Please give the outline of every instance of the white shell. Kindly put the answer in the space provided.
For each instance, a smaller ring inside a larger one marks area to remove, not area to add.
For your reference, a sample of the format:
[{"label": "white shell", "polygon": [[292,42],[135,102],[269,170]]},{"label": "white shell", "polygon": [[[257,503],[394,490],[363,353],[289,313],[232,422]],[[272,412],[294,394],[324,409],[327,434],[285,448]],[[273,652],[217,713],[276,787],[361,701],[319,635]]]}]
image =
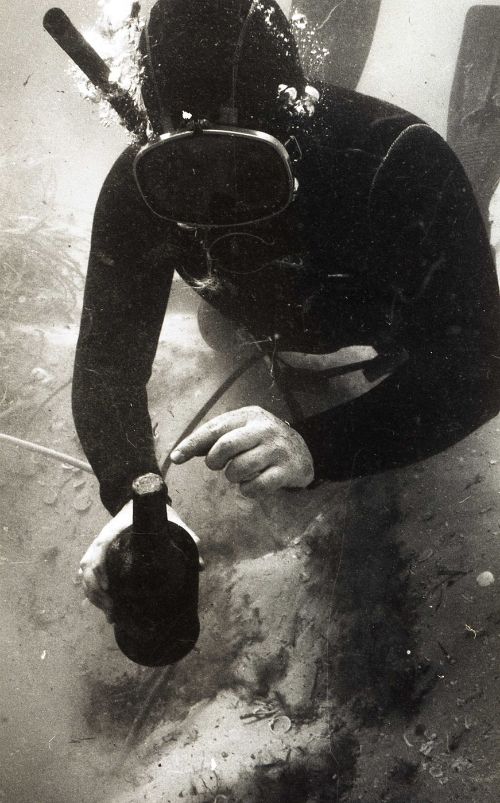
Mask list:
[{"label": "white shell", "polygon": [[495,582],[495,578],[493,574],[489,571],[484,571],[479,574],[476,579],[477,584],[482,587],[487,587]]}]

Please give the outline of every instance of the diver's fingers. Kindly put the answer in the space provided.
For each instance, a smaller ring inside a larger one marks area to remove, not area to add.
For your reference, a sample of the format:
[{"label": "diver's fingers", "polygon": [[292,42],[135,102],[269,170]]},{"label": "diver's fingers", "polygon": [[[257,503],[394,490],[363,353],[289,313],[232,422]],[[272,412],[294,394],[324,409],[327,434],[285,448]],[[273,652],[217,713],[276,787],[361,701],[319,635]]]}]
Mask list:
[{"label": "diver's fingers", "polygon": [[103,588],[93,566],[87,565],[82,571],[82,582],[85,594],[91,603],[102,610],[109,615],[112,609],[112,600]]},{"label": "diver's fingers", "polygon": [[182,441],[172,452],[170,456],[172,461],[177,464],[184,463],[193,457],[206,455],[219,438],[232,430],[245,426],[261,412],[265,412],[258,407],[251,406],[236,409],[222,414],[211,419],[197,428],[194,432]]},{"label": "diver's fingers", "polygon": [[106,570],[106,552],[109,545],[119,533],[132,523],[132,502],[128,501],[124,506],[102,529],[92,542],[81,559],[79,573],[81,577],[85,593],[91,603],[102,609],[109,614],[112,604],[110,596],[106,593],[109,585]]},{"label": "diver's fingers", "polygon": [[249,481],[255,478],[267,469],[272,466],[274,462],[272,449],[265,446],[261,445],[236,457],[229,462],[225,470],[225,475],[229,482],[241,484]]},{"label": "diver's fingers", "polygon": [[261,443],[262,435],[258,427],[246,426],[237,428],[226,433],[219,438],[209,451],[205,460],[207,466],[212,470],[222,470],[229,461],[246,452],[253,449]]},{"label": "diver's fingers", "polygon": [[275,492],[285,486],[286,482],[281,469],[275,466],[271,466],[256,477],[248,481],[241,483],[239,487],[240,491],[243,496],[252,498],[257,496],[270,494]]}]

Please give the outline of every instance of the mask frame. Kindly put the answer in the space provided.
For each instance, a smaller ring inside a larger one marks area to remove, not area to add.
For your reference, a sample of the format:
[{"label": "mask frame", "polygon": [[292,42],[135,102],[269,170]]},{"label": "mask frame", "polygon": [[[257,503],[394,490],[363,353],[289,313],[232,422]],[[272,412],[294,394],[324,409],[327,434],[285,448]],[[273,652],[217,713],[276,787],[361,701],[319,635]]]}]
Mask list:
[{"label": "mask frame", "polygon": [[186,226],[200,228],[229,228],[251,224],[276,216],[286,209],[295,198],[297,186],[292,170],[291,160],[285,145],[271,135],[261,131],[228,125],[215,125],[205,122],[203,126],[197,122],[192,129],[165,134],[141,148],[134,159],[133,173],[140,195],[151,212],[162,219]]}]

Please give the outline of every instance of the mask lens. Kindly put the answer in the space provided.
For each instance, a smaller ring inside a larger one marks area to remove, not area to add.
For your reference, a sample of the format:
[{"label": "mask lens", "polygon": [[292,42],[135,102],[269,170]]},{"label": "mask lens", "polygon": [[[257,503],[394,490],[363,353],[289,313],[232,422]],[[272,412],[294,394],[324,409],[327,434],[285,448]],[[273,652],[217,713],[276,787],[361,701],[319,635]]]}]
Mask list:
[{"label": "mask lens", "polygon": [[198,133],[170,137],[140,152],[136,158],[135,169],[137,183],[147,205],[159,216],[182,223],[211,226],[227,226],[252,222],[276,214],[286,207],[292,198],[293,180],[288,163],[279,143],[250,134],[237,135],[225,132],[205,131]]}]

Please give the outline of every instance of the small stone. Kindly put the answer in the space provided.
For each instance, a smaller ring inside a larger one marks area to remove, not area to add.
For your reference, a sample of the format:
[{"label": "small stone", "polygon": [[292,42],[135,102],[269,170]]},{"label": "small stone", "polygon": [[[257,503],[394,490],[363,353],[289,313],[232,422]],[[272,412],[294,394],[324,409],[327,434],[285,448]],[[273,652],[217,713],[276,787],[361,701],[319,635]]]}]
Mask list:
[{"label": "small stone", "polygon": [[49,372],[41,366],[37,366],[31,370],[31,375],[35,381],[37,381],[43,384],[47,384],[51,382],[53,378]]},{"label": "small stone", "polygon": [[43,500],[45,504],[49,505],[53,505],[57,502],[58,494],[57,490],[53,489],[48,489],[45,495]]},{"label": "small stone", "polygon": [[92,504],[92,500],[88,496],[84,494],[85,495],[77,496],[73,501],[73,505],[74,509],[80,512],[84,512],[88,510]]},{"label": "small stone", "polygon": [[472,766],[472,763],[468,758],[459,757],[453,761],[451,765],[452,769],[457,772],[461,772],[468,769]]},{"label": "small stone", "polygon": [[479,574],[476,579],[477,584],[481,587],[486,587],[491,585],[495,582],[495,578],[491,571],[484,571]]},{"label": "small stone", "polygon": [[417,557],[417,562],[420,562],[418,563],[424,562],[433,556],[434,552],[433,548],[429,548],[425,550]]},{"label": "small stone", "polygon": [[282,734],[286,733],[291,729],[292,725],[291,721],[288,717],[284,715],[280,715],[273,718],[270,724],[271,729],[274,733],[278,734]]}]

